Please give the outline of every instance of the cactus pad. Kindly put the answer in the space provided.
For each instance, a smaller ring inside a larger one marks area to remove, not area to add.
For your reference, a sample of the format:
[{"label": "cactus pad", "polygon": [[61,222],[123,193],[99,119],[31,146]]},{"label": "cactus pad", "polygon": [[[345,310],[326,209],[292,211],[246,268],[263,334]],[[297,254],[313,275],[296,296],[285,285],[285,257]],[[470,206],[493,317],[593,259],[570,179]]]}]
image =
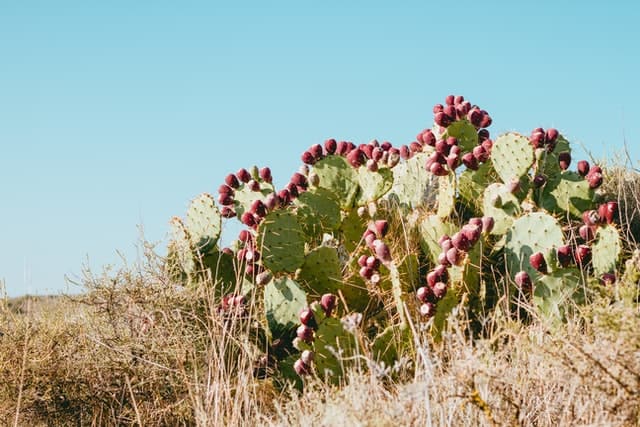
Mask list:
[{"label": "cactus pad", "polygon": [[466,203],[472,206],[478,211],[482,211],[483,199],[484,192],[487,187],[497,179],[497,175],[490,162],[485,162],[480,165],[477,171],[469,169],[463,171],[458,178],[458,189],[459,193]]},{"label": "cactus pad", "polygon": [[185,225],[188,231],[191,241],[192,247],[200,254],[205,255],[214,251],[221,232],[221,216],[212,196],[208,194],[204,193],[192,201],[187,212]]},{"label": "cactus pad", "polygon": [[516,133],[508,133],[498,137],[494,142],[491,154],[491,159],[494,169],[500,177],[503,183],[507,184],[514,180],[518,180],[527,175],[534,161],[534,151],[527,138]]},{"label": "cactus pad", "polygon": [[388,196],[396,198],[399,204],[409,209],[414,209],[420,206],[431,204],[433,201],[435,191],[433,182],[435,177],[424,169],[429,153],[425,152],[423,153],[417,153],[405,162],[400,163],[393,169],[394,181]]},{"label": "cactus pad", "polygon": [[304,260],[304,248],[305,244],[304,235],[301,227],[297,220],[296,215],[289,211],[277,210],[268,214],[260,225],[257,241],[261,248],[262,256],[262,261],[265,267],[274,272],[293,272],[303,264]]},{"label": "cactus pad", "polygon": [[493,217],[495,222],[494,227],[490,234],[497,235],[502,235],[507,231],[513,222],[516,216],[520,211],[520,206],[517,197],[509,191],[508,187],[504,184],[498,183],[492,183],[485,189],[483,199],[483,209],[484,215]]},{"label": "cactus pad", "polygon": [[353,252],[361,243],[362,236],[366,228],[365,221],[357,215],[357,210],[353,209],[349,211],[348,215],[343,218],[340,229],[344,239],[342,243],[348,252]]},{"label": "cactus pad", "polygon": [[332,232],[336,230],[340,224],[341,218],[340,206],[335,196],[328,190],[321,188],[314,188],[309,191],[301,193],[295,202],[297,206],[298,221],[307,235],[320,235],[324,232]]},{"label": "cactus pad", "polygon": [[306,294],[295,281],[285,277],[270,282],[265,288],[264,293],[264,306],[269,330],[274,338],[286,336],[299,324],[299,314],[302,309],[307,306]]},{"label": "cactus pad", "polygon": [[570,213],[574,217],[579,218],[584,211],[594,208],[593,197],[594,199],[594,191],[589,186],[588,181],[574,172],[566,171],[559,174],[555,180],[547,182],[541,195],[539,202],[542,207],[552,212],[558,213],[562,211]]},{"label": "cactus pad", "polygon": [[275,191],[274,185],[270,184],[258,179],[257,181],[260,186],[260,191],[252,191],[247,184],[241,184],[241,187],[234,191],[234,209],[238,217],[241,217],[244,212],[249,211],[252,204],[257,200],[264,200],[266,196]]},{"label": "cactus pad", "polygon": [[338,156],[330,155],[316,163],[313,167],[314,172],[319,176],[319,187],[326,189],[332,192],[339,202],[341,207],[347,209],[352,207],[359,191],[359,183],[358,174],[345,158]]},{"label": "cactus pad", "polygon": [[174,256],[183,272],[190,276],[196,272],[196,264],[191,247],[191,239],[187,230],[182,220],[178,217],[173,217],[170,221],[170,225],[172,240],[172,247]]},{"label": "cactus pad", "polygon": [[466,120],[459,120],[448,126],[444,135],[443,134],[443,139],[450,137],[454,137],[458,140],[458,144],[464,152],[472,151],[475,146],[478,145],[478,136],[476,128],[471,123]]},{"label": "cactus pad", "polygon": [[595,237],[595,241],[592,247],[592,263],[595,274],[599,276],[605,273],[615,272],[617,263],[622,251],[620,235],[617,229],[611,225],[606,225],[598,228]]},{"label": "cactus pad", "polygon": [[438,181],[437,212],[438,216],[442,218],[448,217],[454,210],[456,198],[456,177],[454,173],[449,173],[448,175],[439,177]]},{"label": "cactus pad", "polygon": [[551,255],[553,250],[564,243],[562,229],[556,219],[548,214],[535,212],[525,215],[514,221],[512,225],[507,232],[505,246],[505,252],[507,264],[508,274],[512,277],[521,270],[525,270],[533,280],[541,274],[531,266],[529,262],[529,258],[533,253],[540,252],[544,253],[547,264],[553,259]]},{"label": "cactus pad", "polygon": [[421,221],[419,226],[420,240],[420,244],[422,251],[426,254],[430,255],[432,262],[437,263],[437,259],[442,250],[438,241],[444,234],[451,236],[456,231],[452,225],[444,222],[436,215],[429,215]]},{"label": "cactus pad", "polygon": [[358,169],[358,181],[360,188],[356,202],[356,204],[360,206],[377,200],[389,192],[393,184],[393,174],[391,170],[387,168],[382,168],[375,172],[370,171],[365,167],[363,166]]},{"label": "cactus pad", "polygon": [[549,274],[540,276],[534,285],[534,290],[533,301],[539,314],[547,320],[553,323],[557,323],[565,318],[567,312],[571,307],[572,301],[579,303],[585,298],[582,292],[583,287],[579,286],[582,281],[580,270],[573,268],[567,268],[554,271]]}]

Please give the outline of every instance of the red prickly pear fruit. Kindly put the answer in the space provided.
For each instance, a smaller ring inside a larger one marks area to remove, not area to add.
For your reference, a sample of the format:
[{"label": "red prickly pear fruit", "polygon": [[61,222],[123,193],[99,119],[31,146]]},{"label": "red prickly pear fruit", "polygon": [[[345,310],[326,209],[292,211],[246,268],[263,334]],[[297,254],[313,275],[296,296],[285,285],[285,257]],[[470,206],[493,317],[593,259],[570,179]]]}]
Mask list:
[{"label": "red prickly pear fruit", "polygon": [[306,325],[302,324],[297,328],[296,333],[297,337],[301,340],[307,343],[311,343],[313,341],[314,337],[314,332],[312,328]]},{"label": "red prickly pear fruit", "polygon": [[425,303],[432,298],[434,297],[433,292],[431,288],[427,286],[423,286],[423,287],[418,288],[416,292],[416,297],[423,303]]},{"label": "red prickly pear fruit", "polygon": [[587,178],[589,185],[590,189],[595,189],[601,186],[603,181],[603,175],[600,173],[593,173],[595,174],[590,174]]},{"label": "red prickly pear fruit", "polygon": [[356,148],[355,148],[348,153],[346,157],[347,157],[347,161],[350,163],[352,167],[357,168],[361,166],[364,162],[364,154],[360,149]]},{"label": "red prickly pear fruit", "polygon": [[558,156],[559,161],[559,165],[562,170],[567,170],[569,167],[571,163],[571,154],[568,152],[560,152]]},{"label": "red prickly pear fruit", "polygon": [[489,155],[491,154],[493,146],[493,141],[490,139],[486,139],[481,142],[481,145]]},{"label": "red prickly pear fruit", "polygon": [[602,220],[599,214],[596,210],[589,210],[582,213],[582,219],[585,225],[592,227],[598,225]]},{"label": "red prickly pear fruit", "polygon": [[251,242],[253,239],[253,237],[251,233],[247,230],[242,230],[239,232],[238,239],[242,242]]},{"label": "red prickly pear fruit", "polygon": [[373,146],[369,144],[361,144],[357,147],[361,150],[365,156],[365,157],[370,159],[372,155]]},{"label": "red prickly pear fruit", "polygon": [[263,271],[256,276],[256,285],[260,286],[264,286],[268,284],[271,280],[273,276],[272,275],[269,271]]},{"label": "red prickly pear fruit", "polygon": [[225,183],[229,186],[235,189],[239,188],[240,184],[240,183],[237,177],[233,174],[228,174],[225,179]]},{"label": "red prickly pear fruit", "polygon": [[468,240],[469,248],[470,248],[479,240],[482,230],[482,225],[467,224],[462,227],[461,232],[466,238]]},{"label": "red prickly pear fruit", "polygon": [[304,350],[301,354],[300,359],[305,365],[310,366],[313,362],[314,358],[314,354],[313,351],[309,350]]},{"label": "red prickly pear fruit", "polygon": [[373,160],[377,162],[381,160],[383,156],[384,152],[381,147],[375,147],[372,151],[372,160]]},{"label": "red prickly pear fruit", "polygon": [[559,264],[564,268],[568,267],[571,262],[573,258],[572,248],[568,245],[564,245],[557,248],[557,259]]},{"label": "red prickly pear fruit", "polygon": [[446,253],[449,250],[453,247],[454,247],[453,243],[451,239],[450,239],[443,241],[443,243],[441,245],[442,250]]},{"label": "red prickly pear fruit", "polygon": [[368,256],[366,255],[361,255],[358,259],[358,265],[361,267],[366,267],[367,263],[367,260]]},{"label": "red prickly pear fruit", "polygon": [[251,176],[249,172],[246,169],[242,168],[236,173],[237,178],[241,181],[245,183],[247,183],[251,180]]},{"label": "red prickly pear fruit", "polygon": [[454,170],[461,164],[461,160],[459,154],[450,153],[446,158],[446,163],[450,170]]},{"label": "red prickly pear fruit", "polygon": [[481,110],[482,116],[480,127],[483,128],[489,127],[492,123],[492,120],[490,116],[485,110]]},{"label": "red prickly pear fruit", "polygon": [[482,232],[486,234],[490,234],[493,229],[495,224],[495,221],[493,217],[489,216],[486,216],[482,217]]},{"label": "red prickly pear fruit", "polygon": [[310,151],[306,151],[302,153],[301,157],[301,161],[305,164],[309,165],[313,165],[315,162],[315,158],[311,152]]},{"label": "red prickly pear fruit", "polygon": [[296,186],[305,187],[309,184],[308,183],[307,177],[297,172],[292,175],[290,182],[296,185]]},{"label": "red prickly pear fruit", "polygon": [[277,203],[277,196],[275,193],[272,193],[268,194],[264,201],[264,204],[267,210],[272,210],[276,207]]},{"label": "red prickly pear fruit", "polygon": [[387,235],[389,228],[389,224],[387,220],[376,220],[373,225],[373,228],[376,234],[379,238],[385,237]]},{"label": "red prickly pear fruit", "polygon": [[545,176],[543,175],[536,175],[533,180],[533,183],[536,188],[540,188],[545,185],[547,180]]},{"label": "red prickly pear fruit", "polygon": [[518,193],[521,189],[521,185],[519,180],[515,179],[514,178],[508,185],[508,189],[510,193],[514,194]]},{"label": "red prickly pear fruit", "polygon": [[601,167],[597,165],[593,165],[590,169],[589,167],[589,171],[587,175],[591,175],[597,173],[603,174],[601,173],[603,172],[601,168]]},{"label": "red prickly pear fruit", "polygon": [[365,267],[361,267],[359,271],[360,276],[365,279],[368,280],[370,279],[374,272],[374,270],[368,267],[364,266]]},{"label": "red prickly pear fruit", "polygon": [[224,206],[229,206],[233,205],[234,201],[233,195],[229,194],[219,194],[218,199],[219,203]]},{"label": "red prickly pear fruit", "polygon": [[610,201],[605,204],[606,206],[605,213],[606,211],[605,218],[606,222],[609,224],[613,223],[613,222],[618,211],[618,203],[615,201]]},{"label": "red prickly pear fruit", "polygon": [[411,151],[409,151],[409,147],[408,147],[405,145],[401,145],[400,148],[400,158],[404,160],[408,160],[411,156]]},{"label": "red prickly pear fruit", "polygon": [[546,136],[544,132],[540,129],[541,130],[534,130],[531,135],[529,139],[531,144],[534,148],[540,148],[544,146],[546,142]]},{"label": "red prickly pear fruit", "polygon": [[369,280],[372,284],[376,285],[380,283],[381,279],[380,273],[374,272]]},{"label": "red prickly pear fruit", "polygon": [[366,168],[371,172],[377,172],[379,168],[378,165],[378,164],[375,160],[371,159],[368,159],[366,163]]},{"label": "red prickly pear fruit", "polygon": [[479,165],[477,160],[473,154],[474,153],[467,153],[462,156],[462,162],[468,169],[473,170],[478,170]]},{"label": "red prickly pear fruit", "polygon": [[294,363],[294,369],[297,374],[302,377],[310,374],[310,367],[301,360],[303,359],[297,359]]},{"label": "red prickly pear fruit", "polygon": [[616,278],[615,274],[611,273],[604,273],[601,277],[599,282],[603,285],[611,285],[616,282]]},{"label": "red prickly pear fruit", "polygon": [[271,183],[273,179],[272,176],[271,171],[269,167],[264,167],[260,169],[259,174],[260,178],[264,181],[268,183]]},{"label": "red prickly pear fruit", "polygon": [[444,127],[448,127],[451,123],[451,119],[442,111],[438,112],[434,115],[434,122],[438,125]]},{"label": "red prickly pear fruit", "polygon": [[253,227],[257,224],[253,213],[249,212],[244,212],[241,217],[241,222],[245,225],[249,227]]},{"label": "red prickly pear fruit", "polygon": [[291,182],[287,185],[286,189],[290,192],[289,193],[291,198],[293,199],[299,196],[299,188],[303,188],[298,186],[295,183]]},{"label": "red prickly pear fruit", "polygon": [[373,241],[373,247],[377,258],[384,264],[390,263],[392,259],[389,248],[386,243],[377,239]]},{"label": "red prickly pear fruit", "polygon": [[595,237],[595,234],[594,230],[595,226],[590,226],[585,224],[580,227],[579,228],[578,232],[583,241],[587,243],[591,242]]},{"label": "red prickly pear fruit", "polygon": [[399,150],[395,148],[391,148],[388,152],[387,165],[390,169],[394,167],[399,163],[400,159]]},{"label": "red prickly pear fruit", "polygon": [[434,316],[436,311],[436,306],[432,303],[430,302],[426,302],[420,306],[420,315],[428,319]]},{"label": "red prickly pear fruit", "polygon": [[442,265],[438,265],[433,270],[438,276],[441,282],[442,281],[447,282],[449,277],[448,272],[446,267]]},{"label": "red prickly pear fruit", "polygon": [[529,259],[530,264],[533,268],[541,273],[546,274],[547,274],[547,265],[544,256],[541,252],[537,252],[533,254],[532,254]]},{"label": "red prickly pear fruit", "polygon": [[448,234],[443,234],[438,240],[438,244],[442,247],[442,245],[446,240],[450,240],[450,236],[446,235]]},{"label": "red prickly pear fruit", "polygon": [[454,95],[448,95],[445,99],[445,101],[446,105],[451,106],[449,105],[454,105],[455,97]]},{"label": "red prickly pear fruit", "polygon": [[[466,252],[471,247],[469,240],[466,235],[466,234],[461,232],[457,232],[451,237],[451,241],[454,247],[460,251]],[[449,260],[453,264],[457,264],[450,259]],[[446,252],[448,253],[450,249]]]},{"label": "red prickly pear fruit", "polygon": [[232,196],[235,194],[234,189],[231,187],[225,184],[222,184],[218,189],[218,193],[222,195],[223,194],[228,194]]},{"label": "red prickly pear fruit", "polygon": [[324,147],[327,154],[334,154],[336,151],[337,147],[337,143],[335,139],[327,139],[324,143]]},{"label": "red prickly pear fruit", "polygon": [[435,134],[429,129],[426,129],[422,134],[422,141],[427,145],[431,146],[435,146],[436,140]]},{"label": "red prickly pear fruit", "polygon": [[251,212],[260,217],[262,217],[266,216],[267,212],[266,206],[264,204],[261,200],[255,200],[252,204],[250,209],[250,213]]},{"label": "red prickly pear fruit", "polygon": [[531,279],[529,275],[526,271],[521,271],[517,273],[516,274],[514,280],[515,280],[516,286],[520,289],[524,291],[529,291],[532,287],[532,283]]},{"label": "red prickly pear fruit", "polygon": [[380,262],[377,258],[373,256],[368,256],[366,262],[366,266],[374,270],[377,270],[380,266]]},{"label": "red prickly pear fruit", "polygon": [[388,141],[384,141],[380,146],[380,148],[384,151],[388,151],[392,148],[392,144],[389,142]]},{"label": "red prickly pear fruit", "polygon": [[241,306],[245,304],[246,300],[244,296],[242,295],[238,295],[232,298],[232,305],[237,306]]},{"label": "red prickly pear fruit", "polygon": [[461,148],[457,145],[452,145],[449,152],[449,155],[453,155],[460,156],[462,152]]},{"label": "red prickly pear fruit", "polygon": [[437,272],[432,270],[428,274],[427,272],[426,279],[427,283],[431,288],[439,281],[441,281],[441,279]]},{"label": "red prickly pear fruit", "polygon": [[459,265],[462,259],[461,253],[460,252],[457,248],[453,247],[446,252],[446,257],[448,262],[452,265]]},{"label": "red prickly pear fruit", "polygon": [[472,217],[474,218],[469,219],[468,224],[473,226],[476,227],[482,227],[483,223],[482,220],[483,222],[482,218],[476,217]]},{"label": "red prickly pear fruit", "polygon": [[435,104],[432,110],[434,114],[438,114],[436,113],[443,111],[444,107],[442,104]]},{"label": "red prickly pear fruit", "polygon": [[477,131],[478,136],[478,140],[481,141],[481,142],[490,138],[490,132],[486,129],[481,129]]},{"label": "red prickly pear fruit", "polygon": [[280,201],[281,206],[285,206],[289,204],[291,201],[291,195],[288,189],[283,189],[278,192],[278,197]]},{"label": "red prickly pear fruit", "polygon": [[443,113],[446,114],[450,121],[454,121],[456,119],[456,115],[457,115],[455,107],[452,105],[448,105],[443,108]]},{"label": "red prickly pear fruit", "polygon": [[591,248],[586,245],[580,245],[575,249],[574,254],[575,260],[577,265],[583,266],[589,263],[591,259]]},{"label": "red prickly pear fruit", "polygon": [[474,127],[478,128],[482,127],[481,124],[483,119],[483,115],[479,109],[477,108],[472,108],[467,114],[467,119]]},{"label": "red prickly pear fruit", "polygon": [[260,191],[260,185],[257,181],[252,179],[247,183],[247,187],[252,191],[256,192]]},{"label": "red prickly pear fruit", "polygon": [[336,295],[329,293],[322,295],[320,303],[320,305],[324,311],[327,316],[330,316],[336,306],[337,300]]},{"label": "red prickly pear fruit", "polygon": [[454,101],[454,105],[462,104],[464,101],[464,97],[460,95],[456,96],[455,95]]},{"label": "red prickly pear fruit", "polygon": [[577,164],[577,173],[583,177],[587,176],[588,173],[590,168],[588,161],[584,160],[580,160]]},{"label": "red prickly pear fruit", "polygon": [[335,154],[338,155],[345,155],[348,150],[347,151],[348,146],[346,141],[339,141],[336,146],[336,149]]},{"label": "red prickly pear fruit", "polygon": [[312,327],[315,325],[314,320],[314,316],[313,312],[309,307],[305,307],[300,311],[299,315],[299,319],[302,325]]},{"label": "red prickly pear fruit", "polygon": [[474,147],[472,151],[473,155],[477,160],[479,163],[483,163],[487,161],[489,158],[489,154],[482,145],[477,145],[479,146]]},{"label": "red prickly pear fruit", "polygon": [[445,169],[443,165],[439,163],[432,163],[429,169],[429,170],[433,175],[438,176],[444,176],[448,175],[449,172]]},{"label": "red prickly pear fruit", "polygon": [[433,286],[432,291],[434,296],[438,299],[442,299],[445,295],[447,291],[448,288],[446,283],[442,282],[438,282]]},{"label": "red prickly pear fruit", "polygon": [[437,260],[439,264],[447,267],[451,265],[451,264],[448,260],[446,252],[443,252],[439,254]]},{"label": "red prickly pear fruit", "polygon": [[450,147],[444,140],[441,139],[436,142],[435,147],[436,152],[437,152],[443,156],[449,155]]},{"label": "red prickly pear fruit", "polygon": [[233,218],[236,216],[236,213],[231,207],[227,206],[223,206],[221,210],[221,216],[228,219]]},{"label": "red prickly pear fruit", "polygon": [[547,141],[552,143],[556,142],[557,139],[559,135],[559,132],[554,128],[549,128],[546,132],[546,139]]},{"label": "red prickly pear fruit", "polygon": [[417,153],[422,152],[422,145],[417,142],[414,141],[409,144],[409,149],[411,153]]},{"label": "red prickly pear fruit", "polygon": [[365,234],[364,239],[364,240],[366,244],[369,248],[373,249],[373,245],[376,240],[376,238],[375,233],[371,233],[369,234]]},{"label": "red prickly pear fruit", "polygon": [[314,144],[316,145],[311,146],[308,151],[311,153],[316,161],[322,159],[324,155],[323,151],[323,147],[319,144]]}]

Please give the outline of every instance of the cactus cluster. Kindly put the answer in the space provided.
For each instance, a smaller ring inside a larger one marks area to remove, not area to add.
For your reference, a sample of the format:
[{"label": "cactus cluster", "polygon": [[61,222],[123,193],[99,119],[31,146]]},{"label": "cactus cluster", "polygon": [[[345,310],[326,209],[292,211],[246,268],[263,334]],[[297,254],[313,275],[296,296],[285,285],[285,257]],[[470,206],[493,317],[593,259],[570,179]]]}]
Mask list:
[{"label": "cactus cluster", "polygon": [[[167,266],[176,282],[188,285],[213,284],[220,302],[220,315],[239,313],[265,317],[258,320],[268,358],[282,377],[316,374],[326,379],[340,378],[344,364],[356,350],[390,361],[411,347],[404,338],[408,329],[407,314],[427,323],[437,340],[453,307],[464,302],[471,316],[487,311],[501,298],[527,298],[542,318],[561,322],[571,301],[580,303],[598,283],[614,283],[622,246],[616,224],[617,203],[603,200],[597,191],[603,180],[603,170],[580,159],[576,172],[569,170],[572,162],[570,144],[556,129],[535,128],[528,137],[511,132],[492,139],[488,128],[493,120],[486,111],[459,96],[450,96],[433,108],[434,125],[419,132],[413,141],[395,148],[390,142],[357,144],[329,139],[302,152],[302,164],[282,189],[275,188],[269,167],[244,169],[228,175],[218,190],[219,209],[211,195],[203,194],[193,201],[184,220],[174,217]],[[238,219],[244,226],[230,247],[219,248],[221,219]],[[238,291],[237,282],[248,292]]]}]

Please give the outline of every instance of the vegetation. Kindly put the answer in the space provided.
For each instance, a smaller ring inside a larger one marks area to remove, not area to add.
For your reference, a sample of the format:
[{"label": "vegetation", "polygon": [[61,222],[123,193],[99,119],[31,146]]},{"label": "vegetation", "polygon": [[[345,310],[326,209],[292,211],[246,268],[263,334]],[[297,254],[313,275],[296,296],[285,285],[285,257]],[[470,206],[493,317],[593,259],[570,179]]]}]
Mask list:
[{"label": "vegetation", "polygon": [[[0,418],[14,425],[242,425],[343,425],[640,425],[640,382],[638,288],[640,281],[640,178],[630,167],[597,165],[581,160],[571,172],[571,144],[555,129],[535,129],[528,138],[513,132],[490,139],[490,114],[460,97],[451,96],[434,107],[434,127],[420,132],[413,143],[396,148],[387,142],[360,144],[331,140],[311,147],[302,154],[303,166],[280,191],[274,187],[270,168],[243,169],[227,176],[215,199],[206,193],[194,199],[184,219],[171,219],[172,237],[166,259],[147,246],[145,263],[100,275],[85,271],[83,296],[41,300],[6,301],[0,315]],[[222,222],[236,217],[245,227],[230,247],[219,247]]]}]

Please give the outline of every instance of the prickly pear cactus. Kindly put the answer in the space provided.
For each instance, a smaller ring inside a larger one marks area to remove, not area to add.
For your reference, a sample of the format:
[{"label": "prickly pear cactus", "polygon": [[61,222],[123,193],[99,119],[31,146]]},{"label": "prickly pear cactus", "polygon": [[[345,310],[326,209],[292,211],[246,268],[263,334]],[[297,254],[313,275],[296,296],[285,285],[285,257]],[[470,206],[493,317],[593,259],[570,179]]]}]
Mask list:
[{"label": "prickly pear cactus", "polygon": [[288,211],[275,211],[268,214],[265,218],[260,227],[257,241],[258,241],[262,249],[262,259],[264,266],[273,272],[294,272],[304,263],[304,249],[305,241],[302,228],[298,222],[295,214]]},{"label": "prickly pear cactus", "polygon": [[534,161],[534,152],[527,138],[521,135],[514,133],[507,133],[497,138],[494,142],[491,153],[491,157],[493,166],[503,183],[508,184],[515,181],[518,182],[526,176]]},{"label": "prickly pear cactus", "polygon": [[592,246],[592,261],[594,273],[598,276],[608,273],[615,272],[622,250],[622,246],[620,236],[616,228],[611,225],[605,225],[597,229],[595,237],[595,241]]},{"label": "prickly pear cactus", "polygon": [[269,330],[273,337],[281,337],[291,333],[295,328],[298,323],[298,317],[301,310],[307,306],[306,294],[302,288],[294,281],[288,278],[284,277],[271,282],[265,287],[264,294],[264,303],[266,319],[268,324]]},{"label": "prickly pear cactus", "polygon": [[352,208],[359,192],[359,175],[345,158],[337,156],[329,156],[314,164],[313,169],[319,178],[319,182],[318,186],[332,192],[339,202],[340,206],[345,209]]},{"label": "prickly pear cactus", "polygon": [[204,255],[210,253],[215,250],[217,242],[220,236],[221,228],[221,217],[218,209],[212,196],[206,193],[199,196],[192,201],[187,212],[185,226],[188,231],[192,247],[199,253]]}]

